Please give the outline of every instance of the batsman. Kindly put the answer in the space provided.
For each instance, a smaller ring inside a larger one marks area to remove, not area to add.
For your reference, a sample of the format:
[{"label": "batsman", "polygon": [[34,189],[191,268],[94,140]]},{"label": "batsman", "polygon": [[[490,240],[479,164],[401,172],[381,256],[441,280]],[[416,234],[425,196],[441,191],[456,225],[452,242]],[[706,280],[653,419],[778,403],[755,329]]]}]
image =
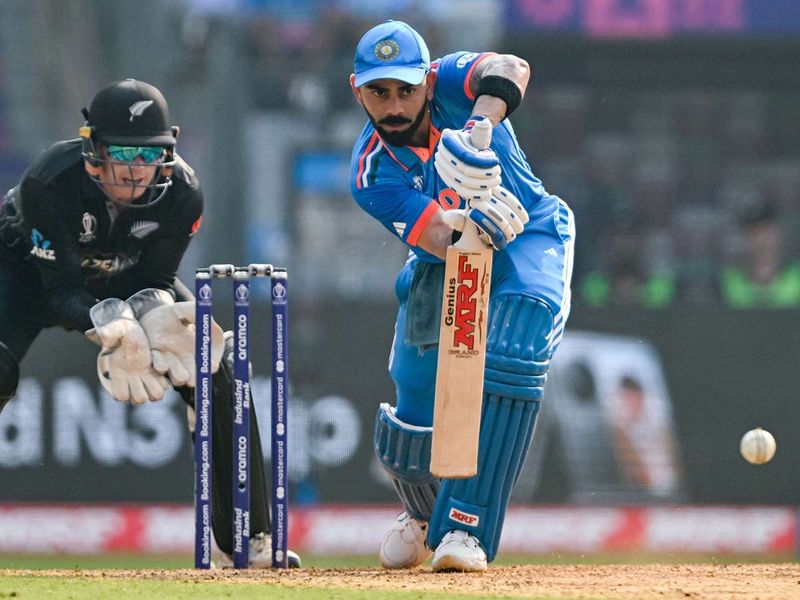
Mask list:
[{"label": "batsman", "polygon": [[[101,384],[115,400],[136,404],[160,400],[172,385],[187,403],[189,431],[194,430],[194,297],[176,277],[178,266],[202,219],[203,197],[195,172],[175,151],[179,128],[171,124],[167,102],[157,87],[130,78],[107,86],[93,97],[78,138],[53,143],[28,167],[18,185],[7,193],[0,209],[0,357],[0,411],[14,397],[20,374],[19,364],[42,328],[56,327],[80,331],[101,347],[96,367]],[[232,402],[214,403],[212,526],[218,547],[222,550],[221,565],[231,564],[233,487]],[[254,446],[251,456],[251,517],[250,562],[253,567],[271,567],[268,498],[255,412],[250,411]],[[232,340],[215,324],[212,358],[214,394],[219,398],[232,397]],[[299,557],[289,552],[290,565],[299,566]]]},{"label": "batsman", "polygon": [[[404,507],[385,535],[380,551],[380,562],[387,568],[417,567],[433,555],[432,570],[483,571],[496,556],[509,497],[531,443],[549,364],[561,339],[570,308],[570,283],[575,232],[572,213],[564,201],[545,190],[518,144],[509,117],[519,107],[529,81],[529,64],[516,56],[486,52],[459,51],[431,62],[424,39],[405,22],[387,21],[367,31],[357,45],[350,87],[369,118],[355,145],[351,161],[351,190],[356,203],[410,248],[409,258],[396,280],[399,307],[388,367],[397,391],[396,406],[380,403],[375,422],[375,450]],[[476,475],[465,478],[438,478],[431,473],[431,439],[438,424],[434,417],[440,325],[443,291],[449,294],[443,262],[451,245],[479,252],[490,249],[491,267],[485,349]]]}]

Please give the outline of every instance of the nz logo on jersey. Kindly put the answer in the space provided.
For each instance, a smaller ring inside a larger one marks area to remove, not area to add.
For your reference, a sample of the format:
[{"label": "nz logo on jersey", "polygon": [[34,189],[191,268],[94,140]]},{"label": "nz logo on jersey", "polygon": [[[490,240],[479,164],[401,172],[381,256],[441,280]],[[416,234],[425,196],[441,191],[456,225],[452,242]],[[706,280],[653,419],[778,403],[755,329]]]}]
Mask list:
[{"label": "nz logo on jersey", "polygon": [[152,221],[142,220],[144,221],[135,221],[131,227],[130,236],[140,239],[142,239],[154,232],[159,228],[159,223]]},{"label": "nz logo on jersey", "polygon": [[55,249],[50,248],[51,243],[49,240],[45,240],[43,234],[37,229],[33,227],[31,237],[33,245],[30,254],[39,258],[50,261],[56,261]]}]

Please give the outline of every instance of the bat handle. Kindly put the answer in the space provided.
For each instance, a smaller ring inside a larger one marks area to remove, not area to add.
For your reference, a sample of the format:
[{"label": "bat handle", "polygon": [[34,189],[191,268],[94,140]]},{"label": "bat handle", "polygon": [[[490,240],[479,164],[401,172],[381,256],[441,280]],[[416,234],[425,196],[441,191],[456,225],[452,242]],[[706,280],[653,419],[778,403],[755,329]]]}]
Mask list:
[{"label": "bat handle", "polygon": [[479,237],[480,232],[476,224],[468,219],[467,218],[460,239],[453,246],[462,251],[475,252],[487,249],[487,246]]},{"label": "bat handle", "polygon": [[[459,250],[464,251],[475,252],[484,250],[488,247],[479,237],[480,232],[478,227],[467,218],[461,237],[455,245]],[[493,131],[491,122],[487,117],[475,123],[470,134],[470,142],[476,149],[481,150],[489,148]]]},{"label": "bat handle", "polygon": [[493,131],[491,121],[487,118],[482,119],[484,120],[479,121],[474,125],[470,135],[470,140],[472,144],[476,149],[481,150],[489,148],[491,141]]}]

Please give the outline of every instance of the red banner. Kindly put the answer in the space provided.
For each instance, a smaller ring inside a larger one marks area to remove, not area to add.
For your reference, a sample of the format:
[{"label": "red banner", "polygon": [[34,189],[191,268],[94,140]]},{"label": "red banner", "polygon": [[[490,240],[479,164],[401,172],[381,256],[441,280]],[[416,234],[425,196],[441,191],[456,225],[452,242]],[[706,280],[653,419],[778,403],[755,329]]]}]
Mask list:
[{"label": "red banner", "polygon": [[[514,506],[509,509],[500,546],[501,552],[518,554],[640,552],[659,553],[770,554],[794,554],[796,547],[798,521],[796,508],[790,507],[674,506],[587,508],[563,506],[530,507]],[[182,505],[44,505],[0,504],[0,553],[35,554],[72,554],[85,555],[125,552],[149,554],[190,554],[193,546],[193,508]],[[377,554],[383,533],[396,516],[397,508],[371,505],[339,505],[290,509],[290,546],[299,552],[320,555]],[[48,524],[44,535],[42,523]]]}]

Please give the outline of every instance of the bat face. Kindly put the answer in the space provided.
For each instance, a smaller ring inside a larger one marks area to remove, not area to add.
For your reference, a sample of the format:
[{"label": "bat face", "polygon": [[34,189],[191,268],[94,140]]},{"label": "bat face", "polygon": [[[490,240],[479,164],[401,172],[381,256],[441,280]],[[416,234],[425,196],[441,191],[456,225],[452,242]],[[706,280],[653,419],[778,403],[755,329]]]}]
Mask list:
[{"label": "bat face", "polygon": [[477,471],[477,457],[482,401],[489,299],[493,251],[489,248],[465,252],[451,245],[447,251],[436,384],[432,447],[431,471],[435,476],[445,478],[461,478],[474,476]]},{"label": "bat face", "polygon": [[455,276],[446,280],[444,325],[452,331],[446,350],[449,355],[459,357],[467,357],[479,354],[478,348],[483,340],[481,327],[485,322],[485,308],[480,301],[486,285],[486,262],[466,253],[459,253]]}]

